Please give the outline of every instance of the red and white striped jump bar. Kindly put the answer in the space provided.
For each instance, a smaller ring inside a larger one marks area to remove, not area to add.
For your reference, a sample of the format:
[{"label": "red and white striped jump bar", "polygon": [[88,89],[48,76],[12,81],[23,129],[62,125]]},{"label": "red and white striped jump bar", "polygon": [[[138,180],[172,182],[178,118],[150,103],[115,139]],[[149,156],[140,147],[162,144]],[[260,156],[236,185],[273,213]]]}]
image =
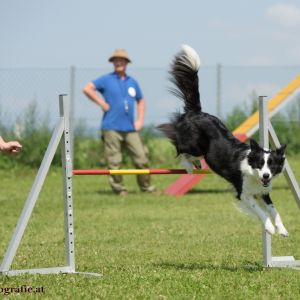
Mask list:
[{"label": "red and white striped jump bar", "polygon": [[73,175],[133,175],[146,174],[150,175],[167,174],[211,174],[212,172],[208,169],[195,169],[194,168],[193,173],[189,173],[184,169],[122,169],[118,170],[73,170]]}]

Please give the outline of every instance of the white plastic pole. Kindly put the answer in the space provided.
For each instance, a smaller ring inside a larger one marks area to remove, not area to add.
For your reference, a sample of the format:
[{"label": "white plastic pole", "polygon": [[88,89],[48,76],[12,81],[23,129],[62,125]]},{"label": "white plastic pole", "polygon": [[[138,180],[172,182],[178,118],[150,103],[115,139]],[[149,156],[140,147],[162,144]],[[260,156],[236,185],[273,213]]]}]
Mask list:
[{"label": "white plastic pole", "polygon": [[[263,98],[267,97],[265,96],[259,96],[259,140],[260,146],[267,149],[269,148],[268,130],[269,118],[268,120],[267,100]],[[272,262],[271,240],[271,236],[265,229],[263,225],[262,227],[262,240],[263,260],[264,266],[271,266]]]},{"label": "white plastic pole", "polygon": [[74,235],[73,212],[72,189],[72,170],[71,147],[71,138],[69,118],[70,111],[69,98],[67,95],[59,95],[60,112],[60,116],[64,118],[64,132],[62,138],[61,148],[62,164],[62,173],[64,192],[64,208],[65,230],[65,236],[66,258],[66,263],[75,273],[75,264],[74,241]]}]

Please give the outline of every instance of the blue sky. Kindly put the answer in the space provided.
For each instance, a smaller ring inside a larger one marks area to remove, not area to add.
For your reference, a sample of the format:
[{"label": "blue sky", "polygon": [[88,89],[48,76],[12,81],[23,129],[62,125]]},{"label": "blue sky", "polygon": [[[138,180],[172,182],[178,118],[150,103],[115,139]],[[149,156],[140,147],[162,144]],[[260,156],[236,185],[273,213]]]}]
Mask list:
[{"label": "blue sky", "polygon": [[8,0],[0,0],[0,67],[67,67],[71,65],[90,67],[108,67],[107,59],[114,48],[123,47],[127,49],[136,67],[164,67],[168,65],[171,57],[182,43],[191,44],[199,53],[204,66],[219,63],[226,65],[300,65],[300,2],[296,1],[244,0],[209,1],[195,0],[180,1],[176,0],[154,0],[150,1],[132,0],[123,1],[119,0],[110,1],[90,0],[81,1],[61,0]]},{"label": "blue sky", "polygon": [[[140,83],[146,99],[150,103],[147,107],[146,123],[158,123],[166,120],[169,114],[182,104],[167,93],[167,70],[173,56],[183,43],[191,45],[199,53],[203,67],[200,71],[200,86],[203,106],[207,112],[216,114],[216,64],[222,63],[222,112],[223,116],[235,106],[249,100],[249,95],[254,90],[260,95],[266,95],[271,97],[300,73],[300,1],[242,0],[211,1],[193,0],[154,0],[150,1],[134,0],[121,1],[79,0],[0,0],[0,100],[0,104],[12,107],[6,110],[16,112],[21,103],[23,108],[34,98],[44,106],[55,110],[51,115],[56,115],[56,105],[53,107],[53,98],[60,93],[68,93],[69,81],[66,75],[62,81],[54,74],[47,76],[47,68],[69,68],[72,64],[78,68],[75,117],[88,119],[90,126],[98,127],[101,111],[95,109],[95,105],[87,100],[81,91],[83,85],[98,74],[112,69],[107,60],[116,47],[126,48],[133,63],[129,67],[128,72],[137,78]],[[30,72],[31,68],[46,68],[34,82]],[[16,77],[11,72],[8,77],[7,70],[17,68]],[[29,70],[23,74],[18,68]],[[48,105],[43,103],[48,95]],[[96,68],[89,72],[84,68]]]}]

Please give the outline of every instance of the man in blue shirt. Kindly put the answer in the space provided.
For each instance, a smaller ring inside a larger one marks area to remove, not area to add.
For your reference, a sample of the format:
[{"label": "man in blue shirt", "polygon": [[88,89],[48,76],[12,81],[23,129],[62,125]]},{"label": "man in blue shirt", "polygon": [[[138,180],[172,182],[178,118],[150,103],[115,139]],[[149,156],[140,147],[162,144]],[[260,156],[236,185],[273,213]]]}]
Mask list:
[{"label": "man in blue shirt", "polygon": [[[145,104],[142,92],[136,80],[126,74],[126,70],[127,64],[131,62],[125,49],[116,49],[112,56],[108,60],[114,64],[114,72],[102,76],[86,84],[83,91],[86,96],[100,106],[104,112],[101,126],[105,155],[108,162],[109,169],[120,169],[122,158],[122,145],[124,144],[128,150],[131,157],[136,168],[141,169],[149,168],[149,163],[144,146],[139,134],[144,122]],[[127,195],[127,190],[123,183],[123,179],[121,175],[114,175],[109,178],[110,185],[115,193],[122,195]],[[150,175],[137,175],[137,181],[141,190],[147,192],[153,192],[156,188],[150,184]],[[135,104],[137,107],[137,118],[135,121]]]}]

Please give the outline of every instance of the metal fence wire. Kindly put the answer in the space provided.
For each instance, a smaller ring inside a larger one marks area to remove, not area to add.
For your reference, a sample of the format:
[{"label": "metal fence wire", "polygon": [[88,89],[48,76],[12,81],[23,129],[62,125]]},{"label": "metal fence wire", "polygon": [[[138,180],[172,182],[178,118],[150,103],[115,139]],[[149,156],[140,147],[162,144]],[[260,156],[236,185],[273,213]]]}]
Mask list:
[{"label": "metal fence wire", "polygon": [[[73,125],[83,122],[93,136],[97,134],[102,116],[101,110],[82,93],[82,89],[85,84],[101,75],[111,72],[113,69],[103,68],[81,68],[72,67],[68,68],[26,68],[0,69],[0,114],[1,122],[13,126],[30,105],[34,107],[41,119],[47,120],[49,126],[53,126],[58,116],[58,94],[69,94],[71,99],[71,120]],[[271,98],[300,73],[300,67],[247,67],[219,66],[202,66],[199,72],[201,98],[203,110],[223,118],[236,106],[242,107],[251,105],[253,95],[263,95]],[[164,68],[139,68],[129,67],[128,74],[136,78],[142,89],[146,103],[146,110],[145,123],[155,125],[167,120],[172,112],[180,110],[182,103],[167,91],[171,85],[168,79],[168,70]],[[292,107],[297,110],[294,115],[294,121],[300,121],[299,98],[298,105]]]}]

